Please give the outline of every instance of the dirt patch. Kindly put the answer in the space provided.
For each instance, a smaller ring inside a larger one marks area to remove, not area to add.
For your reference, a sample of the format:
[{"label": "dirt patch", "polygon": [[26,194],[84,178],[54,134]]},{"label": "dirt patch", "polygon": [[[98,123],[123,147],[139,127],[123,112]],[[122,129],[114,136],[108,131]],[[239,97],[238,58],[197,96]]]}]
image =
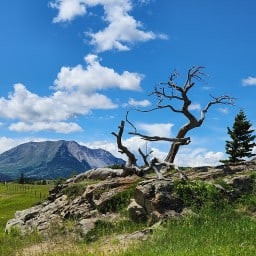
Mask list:
[{"label": "dirt patch", "polygon": [[46,255],[50,253],[72,252],[82,249],[66,240],[66,244],[63,240],[61,243],[51,242],[44,242],[32,245],[23,249],[22,250],[21,252],[17,252],[16,255],[17,256],[35,256]]}]

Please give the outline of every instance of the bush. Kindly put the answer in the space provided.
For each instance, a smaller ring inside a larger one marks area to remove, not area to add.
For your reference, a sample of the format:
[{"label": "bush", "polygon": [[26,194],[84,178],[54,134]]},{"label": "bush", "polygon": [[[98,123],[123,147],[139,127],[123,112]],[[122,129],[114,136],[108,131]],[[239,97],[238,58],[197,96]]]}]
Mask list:
[{"label": "bush", "polygon": [[216,187],[210,184],[200,181],[177,181],[174,183],[174,187],[175,191],[180,197],[183,200],[185,207],[190,207],[194,209],[195,210],[200,209],[202,206],[207,204],[212,205],[218,207],[222,206],[225,202],[225,200],[221,194],[217,189]]},{"label": "bush", "polygon": [[133,186],[128,189],[121,192],[117,193],[108,201],[99,209],[98,210],[103,213],[112,212],[117,212],[121,211],[126,208],[129,204],[132,197],[133,197],[134,188]]},{"label": "bush", "polygon": [[84,192],[85,188],[84,184],[80,183],[74,183],[76,184],[72,184],[66,188],[65,188],[64,192],[67,196],[68,198],[73,199],[77,196],[82,194]]}]

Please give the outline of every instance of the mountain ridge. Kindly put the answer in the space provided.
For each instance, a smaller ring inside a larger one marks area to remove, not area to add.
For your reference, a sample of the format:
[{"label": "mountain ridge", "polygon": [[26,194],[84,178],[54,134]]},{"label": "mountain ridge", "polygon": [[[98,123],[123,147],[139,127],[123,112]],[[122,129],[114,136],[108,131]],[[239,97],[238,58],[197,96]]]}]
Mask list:
[{"label": "mountain ridge", "polygon": [[80,145],[75,141],[57,140],[59,141],[28,142],[17,146],[0,154],[0,180],[11,180],[18,179],[21,173],[23,173],[25,177],[36,179],[46,179],[67,178],[73,174],[83,172],[93,168],[102,167],[115,164],[123,164],[126,162],[119,158],[114,157],[110,152],[102,149],[91,149],[85,146]]}]

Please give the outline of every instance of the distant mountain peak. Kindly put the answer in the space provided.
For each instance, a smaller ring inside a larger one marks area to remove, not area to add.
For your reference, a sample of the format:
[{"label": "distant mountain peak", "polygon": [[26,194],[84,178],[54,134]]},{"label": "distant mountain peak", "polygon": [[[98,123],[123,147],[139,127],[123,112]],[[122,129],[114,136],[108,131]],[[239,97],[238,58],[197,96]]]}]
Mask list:
[{"label": "distant mountain peak", "polygon": [[21,173],[24,173],[25,177],[40,179],[53,179],[62,177],[66,178],[75,173],[79,173],[94,168],[107,166],[115,164],[122,164],[126,163],[122,159],[114,157],[110,152],[102,149],[91,149],[85,146],[83,146],[74,141],[59,140],[60,141],[28,142],[15,147],[1,154],[0,155],[0,180],[4,178],[5,179],[18,179]]}]

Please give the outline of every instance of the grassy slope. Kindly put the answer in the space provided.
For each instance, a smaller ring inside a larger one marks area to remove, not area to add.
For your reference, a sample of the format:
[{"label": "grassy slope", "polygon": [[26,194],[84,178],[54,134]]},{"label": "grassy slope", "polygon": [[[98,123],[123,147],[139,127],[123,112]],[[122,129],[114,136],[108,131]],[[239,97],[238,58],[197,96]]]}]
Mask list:
[{"label": "grassy slope", "polygon": [[[241,255],[252,256],[256,255],[256,219],[237,213],[228,206],[223,206],[223,208],[215,209],[211,207],[205,207],[198,215],[187,217],[183,219],[175,220],[166,223],[164,227],[156,231],[151,239],[129,247],[123,252],[119,251],[123,248],[114,237],[111,231],[110,238],[108,229],[103,237],[94,243],[87,245],[84,243],[75,243],[64,237],[61,243],[56,246],[52,241],[44,241],[38,236],[34,235],[23,238],[17,233],[7,236],[4,233],[4,227],[7,220],[13,217],[16,210],[27,208],[40,200],[39,196],[40,190],[42,195],[46,194],[49,187],[40,185],[32,186],[32,190],[22,191],[22,185],[8,189],[0,184],[0,255],[13,255],[22,248],[33,248],[34,244],[43,248],[32,255],[65,256],[95,255],[144,256],[149,256],[158,255],[165,256],[169,255],[178,256],[184,255],[189,256],[211,255],[226,256]],[[129,228],[124,226],[123,229],[129,231]],[[28,255],[27,252],[19,255]],[[251,195],[256,202],[255,196]],[[106,248],[106,241],[109,241]],[[113,252],[116,249],[120,252]],[[34,191],[37,191],[36,196]]]},{"label": "grassy slope", "polygon": [[160,230],[154,234],[152,240],[144,242],[137,247],[132,248],[125,252],[118,254],[121,256],[149,256],[158,255],[165,256],[169,255],[176,256],[208,256],[212,255],[225,256],[230,256],[241,255],[252,256],[256,255],[256,221],[249,218],[243,215],[236,213],[232,210],[226,209],[221,212],[208,209],[207,211],[200,214],[200,217],[196,216],[186,218],[182,220],[176,220],[169,222],[163,230]]}]

